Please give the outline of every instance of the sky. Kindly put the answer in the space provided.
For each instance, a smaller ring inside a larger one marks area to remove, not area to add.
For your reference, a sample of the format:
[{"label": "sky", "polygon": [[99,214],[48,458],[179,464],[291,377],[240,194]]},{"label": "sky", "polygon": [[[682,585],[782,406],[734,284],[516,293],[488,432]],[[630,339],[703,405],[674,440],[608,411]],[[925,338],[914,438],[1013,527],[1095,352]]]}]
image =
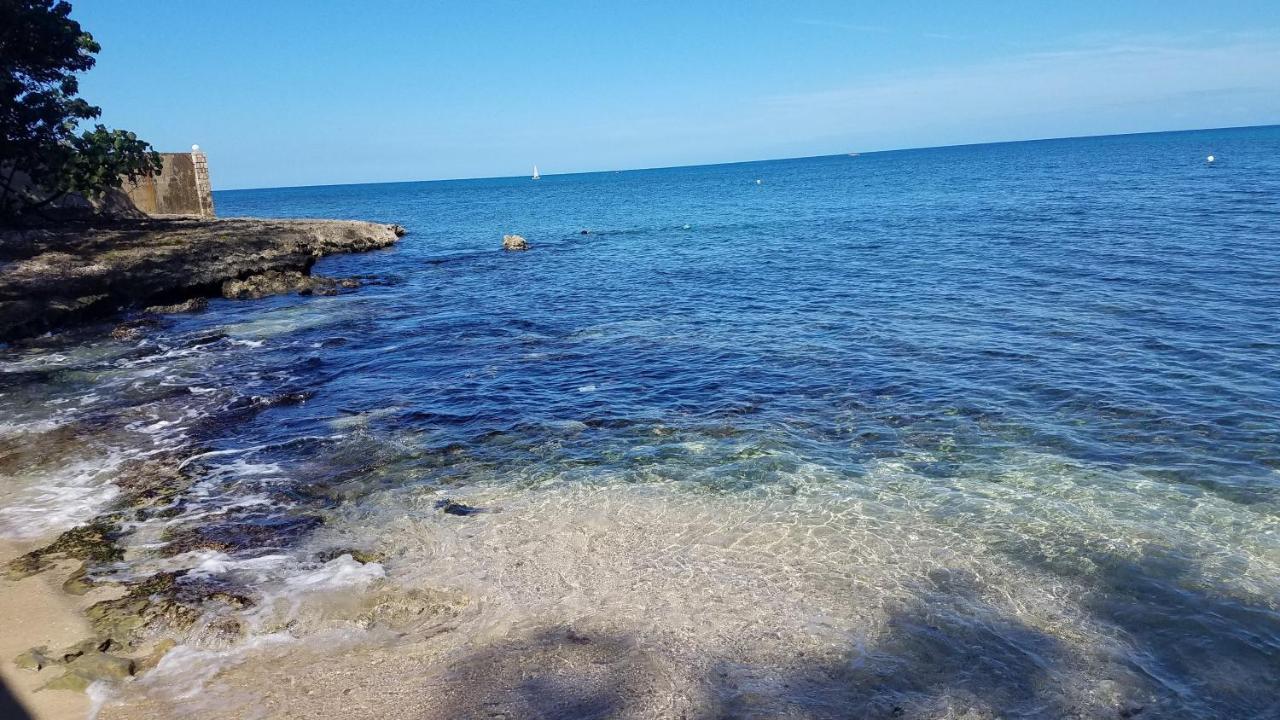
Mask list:
[{"label": "sky", "polygon": [[97,66],[81,80],[82,96],[103,108],[102,123],[134,131],[162,151],[184,150],[197,142],[208,154],[215,189],[527,175],[535,163],[544,174],[727,162],[995,141],[1280,123],[1280,3],[1188,0],[1045,3],[972,0],[962,3],[648,0],[644,2],[501,0],[334,2],[325,0],[73,0],[73,17],[102,44]]}]

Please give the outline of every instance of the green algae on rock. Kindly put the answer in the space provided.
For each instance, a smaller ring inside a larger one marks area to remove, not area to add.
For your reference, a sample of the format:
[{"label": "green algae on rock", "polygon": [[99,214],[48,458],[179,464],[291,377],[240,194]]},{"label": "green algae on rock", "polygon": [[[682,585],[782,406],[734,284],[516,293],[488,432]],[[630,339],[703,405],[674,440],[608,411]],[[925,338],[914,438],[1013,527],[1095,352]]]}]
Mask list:
[{"label": "green algae on rock", "polygon": [[123,493],[125,503],[132,506],[154,506],[168,503],[188,488],[195,479],[183,471],[181,457],[177,455],[168,455],[163,457],[132,461],[123,465],[114,478],[114,483]]},{"label": "green algae on rock", "polygon": [[357,562],[362,564],[379,563],[384,563],[387,559],[386,554],[378,551],[364,550],[353,548],[340,547],[342,548],[334,548],[323,551],[317,554],[317,559],[324,564],[344,555],[349,555]]},{"label": "green algae on rock", "polygon": [[254,548],[279,547],[293,542],[323,523],[323,518],[315,515],[225,518],[222,522],[216,522],[217,518],[204,520],[201,525],[168,529],[162,534],[166,543],[160,552],[166,558],[196,550],[211,550],[228,553]]},{"label": "green algae on rock", "polygon": [[185,577],[186,571],[160,572],[140,582],[129,585],[126,594],[118,598],[98,602],[88,608],[86,614],[97,636],[105,642],[115,642],[126,647],[137,647],[147,632],[182,631],[189,629],[201,616],[207,604],[218,604],[231,609],[243,609],[254,604],[253,600],[227,585],[210,580]]},{"label": "green algae on rock", "polygon": [[89,562],[100,563],[117,561],[123,558],[123,550],[114,543],[120,534],[119,524],[105,517],[101,517],[86,524],[66,531],[49,545],[29,552],[10,561],[7,568],[8,577],[15,580],[24,578],[42,571],[51,566],[50,559],[61,557],[79,559]]},{"label": "green algae on rock", "polygon": [[77,656],[66,663],[66,672],[44,684],[43,689],[63,689],[83,692],[92,682],[118,682],[135,675],[135,660],[95,650]]}]

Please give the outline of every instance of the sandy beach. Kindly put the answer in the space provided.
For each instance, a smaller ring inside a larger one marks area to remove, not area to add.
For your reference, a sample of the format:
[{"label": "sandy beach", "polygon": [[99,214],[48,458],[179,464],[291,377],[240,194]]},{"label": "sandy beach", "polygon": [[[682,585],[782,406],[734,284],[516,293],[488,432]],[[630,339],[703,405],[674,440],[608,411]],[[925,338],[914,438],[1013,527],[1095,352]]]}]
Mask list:
[{"label": "sandy beach", "polygon": [[1280,32],[1275,3],[938,4],[718,3],[209,3],[0,0],[0,720],[1280,720]]},{"label": "sandy beach", "polygon": [[[81,720],[89,714],[90,702],[86,694],[74,690],[40,689],[43,685],[61,673],[60,668],[47,668],[39,672],[17,667],[13,659],[31,648],[43,646],[53,650],[71,646],[91,636],[92,632],[83,610],[94,602],[110,595],[110,590],[95,591],[80,597],[71,596],[62,589],[61,585],[80,563],[63,561],[45,572],[17,581],[0,576],[0,656],[0,679],[22,707],[34,720]],[[22,544],[0,540],[0,565],[40,545],[38,543]]]}]

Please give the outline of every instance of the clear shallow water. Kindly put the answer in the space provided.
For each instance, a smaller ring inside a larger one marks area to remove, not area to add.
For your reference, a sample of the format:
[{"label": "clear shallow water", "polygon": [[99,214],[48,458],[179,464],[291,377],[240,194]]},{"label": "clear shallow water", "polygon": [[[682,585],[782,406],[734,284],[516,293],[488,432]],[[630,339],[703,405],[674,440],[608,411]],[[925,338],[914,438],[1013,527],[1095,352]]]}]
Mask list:
[{"label": "clear shallow water", "polygon": [[[694,168],[510,179],[218,192],[220,215],[357,218],[402,223],[411,233],[393,250],[321,260],[317,273],[368,277],[360,291],[335,297],[213,303],[205,314],[174,318],[139,342],[71,337],[4,352],[5,487],[0,490],[0,530],[11,535],[44,535],[111,506],[113,468],[138,455],[180,453],[199,478],[170,513],[136,517],[129,527],[127,561],[102,572],[124,577],[175,567],[236,579],[260,600],[243,618],[251,638],[349,629],[354,612],[331,598],[435,588],[461,597],[443,643],[457,667],[533,628],[585,627],[643,649],[673,689],[654,691],[644,672],[625,663],[636,689],[532,709],[568,717],[578,701],[622,717],[661,705],[731,715],[1085,716],[1260,717],[1280,714],[1280,253],[1280,127],[949,148]],[[163,544],[182,528],[212,528],[240,539],[231,547],[169,556]],[[468,702],[516,702],[502,681],[507,668],[483,654],[487,682],[445,716],[470,713]],[[386,552],[385,564],[324,563],[317,549],[356,545]],[[491,511],[460,519],[433,508],[445,496]],[[529,237],[531,252],[507,255],[495,249],[508,231]],[[507,654],[538,659],[545,646],[529,640]]]}]

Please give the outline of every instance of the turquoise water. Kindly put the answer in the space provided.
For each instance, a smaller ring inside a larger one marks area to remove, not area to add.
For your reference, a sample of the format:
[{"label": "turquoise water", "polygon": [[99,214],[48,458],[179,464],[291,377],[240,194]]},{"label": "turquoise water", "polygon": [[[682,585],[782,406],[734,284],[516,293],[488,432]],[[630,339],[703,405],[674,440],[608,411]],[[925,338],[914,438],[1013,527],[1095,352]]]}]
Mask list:
[{"label": "turquoise water", "polygon": [[[169,516],[138,519],[128,562],[102,573],[135,574],[176,563],[227,575],[267,599],[325,567],[315,549],[358,540],[388,553],[375,581],[490,595],[486,616],[603,623],[702,673],[686,678],[730,717],[764,702],[763,714],[948,716],[978,709],[1000,716],[1280,717],[1280,127],[956,147],[701,167],[502,179],[217,192],[218,214],[368,219],[404,224],[411,233],[393,250],[321,260],[316,273],[364,278],[363,288],[339,296],[215,302],[201,315],[171,318],[140,342],[59,337],[4,352],[6,432],[27,442],[75,428],[77,448],[19,466],[0,513],[9,534],[55,529],[112,506],[112,464],[160,449],[187,454],[202,476]],[[193,527],[234,539],[218,553],[162,559],[163,531]],[[492,511],[465,518],[442,515],[433,504],[446,497]],[[497,250],[511,231],[530,239],[529,253]]]}]

